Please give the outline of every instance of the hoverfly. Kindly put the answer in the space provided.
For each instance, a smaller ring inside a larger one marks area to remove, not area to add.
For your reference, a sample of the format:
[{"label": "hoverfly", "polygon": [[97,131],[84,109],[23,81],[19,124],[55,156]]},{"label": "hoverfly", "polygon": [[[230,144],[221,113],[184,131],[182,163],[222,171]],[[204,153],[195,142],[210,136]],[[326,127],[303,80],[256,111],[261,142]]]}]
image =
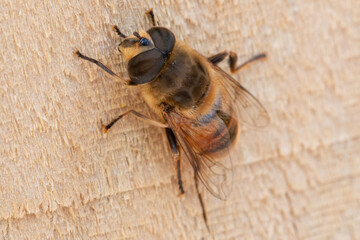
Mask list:
[{"label": "hoverfly", "polygon": [[[222,52],[207,58],[203,56],[180,40],[167,28],[156,26],[152,9],[146,13],[151,17],[153,27],[146,31],[141,30],[127,36],[121,32],[116,25],[114,29],[122,40],[119,46],[119,50],[125,59],[128,73],[130,79],[125,82],[129,85],[138,85],[146,102],[163,121],[156,121],[133,110],[125,112],[104,127],[105,132],[124,116],[131,113],[141,120],[152,125],[164,128],[167,136],[172,154],[177,166],[179,190],[184,193],[180,168],[181,164],[180,149],[185,153],[198,177],[209,191],[216,197],[220,199],[226,199],[231,190],[232,180],[232,165],[229,151],[236,141],[238,133],[238,121],[247,125],[258,127],[263,127],[267,125],[270,119],[265,109],[258,100],[239,83],[216,65],[229,55],[229,63],[232,74],[258,59],[266,58],[266,54],[259,54],[239,66],[236,66],[237,56],[234,52]],[[100,62],[76,51],[77,56],[94,63],[103,69],[112,76],[124,80]]]}]

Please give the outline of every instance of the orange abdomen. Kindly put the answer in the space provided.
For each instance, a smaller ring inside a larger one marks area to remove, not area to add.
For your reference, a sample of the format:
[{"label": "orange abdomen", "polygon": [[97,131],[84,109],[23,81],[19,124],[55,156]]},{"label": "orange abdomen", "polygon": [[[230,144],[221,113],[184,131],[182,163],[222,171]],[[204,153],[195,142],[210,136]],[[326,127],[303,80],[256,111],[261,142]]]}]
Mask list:
[{"label": "orange abdomen", "polygon": [[218,154],[222,153],[226,149],[230,148],[235,141],[238,131],[238,124],[236,119],[220,110],[217,110],[213,119],[208,122],[204,123],[199,126],[197,130],[200,134],[194,139],[198,140],[196,144],[203,153],[210,154]]}]

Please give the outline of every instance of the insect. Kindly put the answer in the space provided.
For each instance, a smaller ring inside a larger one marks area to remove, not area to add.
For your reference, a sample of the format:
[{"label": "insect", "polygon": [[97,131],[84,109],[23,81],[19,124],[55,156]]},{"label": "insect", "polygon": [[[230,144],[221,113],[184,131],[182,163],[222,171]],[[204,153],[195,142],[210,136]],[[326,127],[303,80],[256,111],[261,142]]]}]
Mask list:
[{"label": "insect", "polygon": [[[258,100],[239,83],[216,65],[228,56],[231,73],[237,72],[256,60],[265,58],[266,54],[259,54],[239,66],[236,66],[237,56],[234,52],[222,52],[207,58],[203,56],[183,42],[177,39],[173,33],[167,28],[156,26],[152,10],[146,13],[151,17],[153,25],[149,30],[136,32],[127,36],[115,25],[114,29],[122,40],[119,46],[119,50],[125,59],[130,80],[124,81],[129,85],[135,85],[139,88],[146,102],[163,121],[157,121],[132,110],[125,112],[104,127],[105,131],[109,130],[117,121],[127,115],[132,114],[144,122],[155,126],[164,128],[177,169],[179,189],[181,193],[185,193],[181,178],[181,152],[185,153],[198,177],[209,191],[216,197],[220,199],[226,199],[231,190],[232,182],[232,162],[231,149],[237,138],[240,122],[246,125],[258,127],[265,127],[269,122],[269,117],[265,109]],[[100,62],[84,55],[77,51],[78,57],[94,63],[103,69],[112,76],[124,80]]]}]

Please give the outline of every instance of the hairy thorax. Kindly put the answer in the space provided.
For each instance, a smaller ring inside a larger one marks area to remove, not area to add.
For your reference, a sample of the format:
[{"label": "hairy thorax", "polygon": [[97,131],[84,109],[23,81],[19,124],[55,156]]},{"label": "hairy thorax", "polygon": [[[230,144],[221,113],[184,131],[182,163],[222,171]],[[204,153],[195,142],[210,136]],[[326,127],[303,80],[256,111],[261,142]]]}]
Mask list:
[{"label": "hairy thorax", "polygon": [[210,76],[206,66],[207,62],[194,50],[190,48],[181,42],[177,41],[171,54],[164,67],[154,80],[142,86],[142,93],[146,102],[153,108],[159,108],[160,103],[165,103],[176,108],[183,110],[194,108],[196,108],[207,93],[210,83]]}]

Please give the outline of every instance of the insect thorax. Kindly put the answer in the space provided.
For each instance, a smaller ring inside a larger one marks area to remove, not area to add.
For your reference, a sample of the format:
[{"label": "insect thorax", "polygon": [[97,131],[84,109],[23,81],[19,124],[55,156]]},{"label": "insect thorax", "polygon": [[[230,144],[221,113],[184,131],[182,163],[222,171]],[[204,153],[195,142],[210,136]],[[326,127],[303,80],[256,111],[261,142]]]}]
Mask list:
[{"label": "insect thorax", "polygon": [[205,94],[210,83],[209,74],[202,61],[204,61],[198,53],[192,49],[181,43],[176,43],[173,52],[160,73],[155,80],[149,83],[152,93],[155,99],[166,102],[170,105],[179,107],[184,109],[193,107],[197,105]]}]

